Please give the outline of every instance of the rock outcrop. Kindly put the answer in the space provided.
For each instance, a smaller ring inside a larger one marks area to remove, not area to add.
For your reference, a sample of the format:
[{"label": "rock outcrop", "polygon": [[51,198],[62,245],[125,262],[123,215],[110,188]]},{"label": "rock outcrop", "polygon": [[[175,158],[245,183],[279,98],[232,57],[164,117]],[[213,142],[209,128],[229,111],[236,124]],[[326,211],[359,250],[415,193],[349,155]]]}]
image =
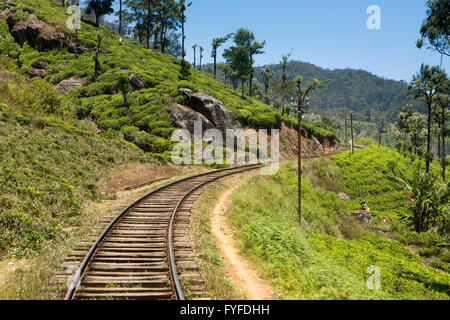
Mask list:
[{"label": "rock outcrop", "polygon": [[141,80],[134,75],[132,74],[130,77],[130,83],[134,90],[138,90],[142,89],[147,88],[147,85]]},{"label": "rock outcrop", "polygon": [[372,215],[368,212],[364,210],[354,210],[356,211],[352,211],[353,216],[357,219],[358,222],[363,223],[371,223],[372,219]]},{"label": "rock outcrop", "polygon": [[46,70],[44,69],[32,69],[29,73],[30,76],[33,77],[37,77],[44,78],[46,74]]},{"label": "rock outcrop", "polygon": [[201,121],[203,130],[207,130],[213,128],[214,128],[214,124],[209,121],[204,115],[185,106],[178,104],[174,103],[170,105],[169,109],[173,120],[178,127],[187,130],[192,134],[194,133],[194,121]]},{"label": "rock outcrop", "polygon": [[224,137],[226,136],[226,129],[239,129],[243,127],[230,110],[225,107],[219,100],[205,93],[195,92],[190,89],[182,88],[179,90],[186,98],[184,108],[180,108],[180,105],[170,108],[173,110],[179,112],[171,112],[174,122],[181,127],[191,128],[195,119],[201,120],[204,124],[203,129],[215,128],[221,131]]},{"label": "rock outcrop", "polygon": [[15,79],[14,75],[6,71],[0,71],[0,81],[2,81],[15,80]]},{"label": "rock outcrop", "polygon": [[74,89],[80,87],[84,85],[85,81],[84,79],[76,76],[72,77],[62,81],[56,85],[56,89],[62,94],[66,94],[72,89]]},{"label": "rock outcrop", "polygon": [[55,29],[39,19],[34,14],[30,14],[26,21],[17,19],[12,11],[8,8],[0,13],[0,18],[5,19],[9,27],[10,33],[18,44],[22,45],[26,43],[41,50],[51,50],[62,46],[66,38],[64,34],[55,30]]}]

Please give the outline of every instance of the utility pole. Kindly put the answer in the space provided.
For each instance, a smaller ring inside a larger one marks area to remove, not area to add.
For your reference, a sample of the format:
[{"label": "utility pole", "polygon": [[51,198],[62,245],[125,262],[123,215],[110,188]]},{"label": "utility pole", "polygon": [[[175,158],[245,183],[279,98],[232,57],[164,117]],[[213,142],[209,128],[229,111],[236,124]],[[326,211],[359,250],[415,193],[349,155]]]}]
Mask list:
[{"label": "utility pole", "polygon": [[348,114],[346,114],[345,117],[345,143],[349,142],[348,141],[348,126],[347,122],[348,118]]},{"label": "utility pole", "polygon": [[350,115],[351,125],[351,149],[353,155],[354,153],[354,143],[353,126],[353,115],[351,111]]},{"label": "utility pole", "polygon": [[379,147],[381,146],[381,142],[383,129],[384,125],[384,119],[382,119],[380,124],[379,127]]},{"label": "utility pole", "polygon": [[301,184],[302,178],[301,180],[302,170],[302,155],[301,153],[302,149],[301,145],[302,117],[306,110],[304,109],[308,107],[309,101],[309,96],[305,95],[300,95],[298,102],[298,110],[297,114],[298,118],[298,202],[298,212],[299,224],[301,228],[301,215],[302,217],[301,208]]}]

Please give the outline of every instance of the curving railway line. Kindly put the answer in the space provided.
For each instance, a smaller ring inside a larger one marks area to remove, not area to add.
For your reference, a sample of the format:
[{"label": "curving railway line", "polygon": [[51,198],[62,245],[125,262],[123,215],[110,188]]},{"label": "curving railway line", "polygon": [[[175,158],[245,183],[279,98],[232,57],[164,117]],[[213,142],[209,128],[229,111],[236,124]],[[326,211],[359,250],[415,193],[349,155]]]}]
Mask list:
[{"label": "curving railway line", "polygon": [[204,187],[209,183],[228,176],[257,168],[262,165],[247,165],[204,173],[170,183],[151,192],[129,206],[113,219],[96,240],[91,243],[87,252],[75,252],[72,256],[82,261],[71,282],[64,300],[81,299],[181,299],[203,299],[209,297],[195,263],[189,239],[189,217],[192,206]]}]

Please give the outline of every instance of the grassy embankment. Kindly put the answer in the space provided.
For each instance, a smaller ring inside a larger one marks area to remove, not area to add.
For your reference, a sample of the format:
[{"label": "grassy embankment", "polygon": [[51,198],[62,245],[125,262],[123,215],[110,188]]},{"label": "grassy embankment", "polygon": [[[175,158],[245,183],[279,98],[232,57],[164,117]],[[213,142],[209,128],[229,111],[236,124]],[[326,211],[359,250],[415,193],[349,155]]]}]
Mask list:
[{"label": "grassy embankment", "polygon": [[[285,166],[274,176],[256,176],[237,190],[228,217],[240,243],[242,251],[280,291],[283,299],[450,299],[450,275],[443,271],[424,265],[420,256],[410,253],[398,240],[391,241],[375,232],[380,218],[385,215],[397,231],[391,230],[402,241],[401,235],[413,239],[433,239],[433,243],[446,240],[434,231],[420,235],[406,229],[398,217],[401,212],[408,213],[408,202],[404,194],[385,177],[389,161],[395,161],[401,167],[408,167],[408,162],[390,148],[374,148],[367,150],[358,150],[350,161],[350,151],[327,160],[321,159],[305,164],[305,177],[302,184],[303,200],[303,229],[299,230],[297,215],[297,177],[294,169],[289,165]],[[367,200],[376,218],[373,225],[365,226],[357,224],[348,212],[352,209],[358,209],[360,199]],[[367,271],[371,265],[379,267],[381,272],[381,290],[368,289],[366,282],[371,275]],[[340,200],[333,191],[346,191],[353,200]],[[448,249],[442,249],[442,259],[448,259]]]}]

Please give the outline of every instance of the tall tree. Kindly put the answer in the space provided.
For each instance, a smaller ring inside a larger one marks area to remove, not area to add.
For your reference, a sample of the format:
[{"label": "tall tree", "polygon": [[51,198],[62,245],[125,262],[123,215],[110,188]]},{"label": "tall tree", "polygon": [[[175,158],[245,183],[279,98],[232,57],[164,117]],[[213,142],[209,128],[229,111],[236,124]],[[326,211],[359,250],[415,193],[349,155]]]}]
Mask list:
[{"label": "tall tree", "polygon": [[251,76],[252,72],[252,65],[250,61],[250,48],[255,39],[254,34],[247,29],[241,28],[234,34],[233,41],[235,42],[235,46],[229,47],[231,48],[225,50],[223,56],[227,61],[230,66],[237,74],[238,78],[241,82],[242,86],[242,97],[244,97],[244,82]]},{"label": "tall tree", "polygon": [[152,23],[153,19],[152,14],[153,16],[152,7],[152,0],[146,0],[146,10],[147,32],[147,41],[146,45],[148,50],[150,47],[150,42],[152,27]]},{"label": "tall tree", "polygon": [[424,100],[428,107],[427,136],[426,171],[428,174],[432,157],[431,152],[431,122],[433,98],[434,98],[436,94],[442,93],[444,94],[448,92],[448,86],[446,89],[446,80],[447,76],[445,72],[441,70],[438,66],[431,66],[422,64],[419,72],[415,75],[410,83],[409,88],[413,90],[413,98],[420,98]]},{"label": "tall tree", "polygon": [[270,66],[266,66],[261,70],[261,74],[263,78],[265,89],[265,102],[268,104],[270,104],[269,90],[270,86],[270,81],[274,74],[274,73],[275,72],[271,71]]},{"label": "tall tree", "polygon": [[173,0],[165,0],[163,1],[158,1],[155,5],[156,19],[158,23],[159,39],[161,52],[164,53],[166,52],[166,48],[168,44],[168,36],[170,31],[178,28],[181,24],[180,16],[181,16],[179,12],[180,8],[177,3]]},{"label": "tall tree", "polygon": [[254,61],[253,57],[256,55],[265,53],[261,50],[263,49],[265,45],[265,40],[261,43],[255,40],[251,44],[249,48],[250,64],[251,72],[249,80],[249,96],[252,97],[252,92],[253,74],[254,72],[253,67]]},{"label": "tall tree", "polygon": [[404,140],[406,141],[408,133],[409,133],[409,120],[412,115],[412,107],[409,103],[403,107],[403,108],[401,112],[399,113],[397,123],[397,128],[398,128],[400,132],[404,133]]},{"label": "tall tree", "polygon": [[119,34],[122,35],[122,11],[123,13],[122,6],[122,0],[119,0]]},{"label": "tall tree", "polygon": [[142,0],[124,0],[124,6],[130,10],[128,11],[123,11],[123,20],[128,24],[134,24],[133,35],[136,40],[140,43],[143,43],[146,32],[146,19],[147,15]]},{"label": "tall tree", "polygon": [[194,52],[194,59],[193,66],[195,70],[196,67],[196,50],[198,46],[199,45],[195,44],[192,46],[192,48]]},{"label": "tall tree", "polygon": [[179,9],[181,16],[180,18],[182,30],[182,58],[183,60],[186,55],[185,50],[185,27],[186,19],[185,12],[189,6],[190,7],[192,4],[192,2],[190,2],[186,4],[186,1],[184,0],[180,0],[179,7],[181,9]]},{"label": "tall tree", "polygon": [[427,13],[427,17],[420,28],[421,38],[417,40],[416,44],[418,48],[421,48],[426,40],[432,49],[438,52],[442,55],[450,56],[450,1],[446,0],[430,0],[425,4],[428,8]]},{"label": "tall tree", "polygon": [[[449,116],[448,107],[449,102],[450,98],[449,94],[441,94],[436,96],[435,103],[437,113],[440,113],[439,121],[440,129],[440,136],[442,139],[441,161],[442,165],[442,176],[444,183],[446,180],[446,160],[445,137],[449,134],[446,126],[446,122]],[[447,78],[447,87],[449,81]]]},{"label": "tall tree", "polygon": [[217,67],[217,52],[218,48],[226,42],[233,34],[228,34],[227,36],[219,38],[214,38],[211,45],[212,47],[212,55],[211,55],[214,59],[214,77],[216,80],[217,75],[217,71],[216,73]]},{"label": "tall tree", "polygon": [[96,20],[95,24],[98,28],[99,24],[99,21],[101,16],[115,12],[112,6],[114,0],[88,0],[87,5],[87,11],[86,11],[89,15],[92,11],[94,13]]},{"label": "tall tree", "polygon": [[426,122],[427,124],[426,117],[422,114],[418,113],[414,113],[408,120],[408,125],[410,133],[410,141],[416,155],[421,155],[421,149],[427,141]]},{"label": "tall tree", "polygon": [[199,62],[199,69],[201,72],[202,68],[202,61],[204,49],[201,45],[199,48],[200,53]]}]

